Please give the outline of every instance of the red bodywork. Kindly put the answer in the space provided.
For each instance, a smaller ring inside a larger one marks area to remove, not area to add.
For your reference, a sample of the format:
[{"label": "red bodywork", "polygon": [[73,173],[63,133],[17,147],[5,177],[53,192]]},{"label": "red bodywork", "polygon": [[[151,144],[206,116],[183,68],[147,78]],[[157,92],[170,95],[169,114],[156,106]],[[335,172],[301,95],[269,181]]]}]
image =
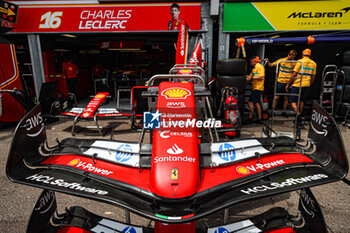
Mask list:
[{"label": "red bodywork", "polygon": [[65,112],[60,114],[60,115],[67,116],[77,116],[80,114],[80,117],[85,119],[92,118],[96,115],[98,117],[114,117],[129,116],[132,114],[128,113],[99,113],[97,112],[102,103],[106,100],[109,93],[107,92],[98,92],[88,104],[84,109],[82,113],[74,112]]},{"label": "red bodywork", "polygon": [[186,21],[184,20],[183,20],[180,25],[179,33],[176,50],[176,59],[175,64],[187,64],[187,60],[188,44],[188,25]]},{"label": "red bodywork", "polygon": [[[0,90],[12,90],[15,88],[19,90],[23,90],[22,89],[15,51],[15,48],[13,44],[0,44],[0,49],[1,53],[0,58]],[[0,122],[15,122],[20,120],[26,113],[24,108],[12,97],[7,93],[2,93],[2,115],[0,115]]]},{"label": "red bodywork", "polygon": [[100,106],[102,102],[104,102],[109,94],[108,92],[99,92],[88,104],[81,115],[83,118],[87,118],[93,116],[93,115],[97,110],[99,106]]},{"label": "red bodywork", "polygon": [[[162,115],[161,117],[162,125],[160,129],[154,131],[153,136],[152,161],[151,180],[151,189],[154,194],[164,197],[171,198],[182,198],[195,194],[199,184],[199,172],[198,135],[197,128],[194,127],[172,126],[167,125],[168,122],[183,122],[196,120],[196,114],[195,101],[193,89],[193,84],[189,82],[181,83],[162,82],[159,86],[159,94],[157,102],[157,109]],[[168,136],[165,131],[170,131],[174,135]]]}]

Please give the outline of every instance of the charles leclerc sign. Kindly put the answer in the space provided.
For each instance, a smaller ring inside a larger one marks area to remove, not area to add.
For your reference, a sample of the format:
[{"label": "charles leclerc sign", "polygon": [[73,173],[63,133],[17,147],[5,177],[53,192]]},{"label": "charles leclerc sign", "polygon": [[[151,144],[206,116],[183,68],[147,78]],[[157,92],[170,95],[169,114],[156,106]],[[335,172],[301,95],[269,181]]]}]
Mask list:
[{"label": "charles leclerc sign", "polygon": [[[168,31],[168,23],[171,18],[170,9],[171,3],[162,3],[146,4],[108,4],[64,5],[20,5],[16,27],[10,33],[51,33],[74,32],[136,32],[159,31]],[[186,20],[189,26],[190,30],[200,30],[201,3],[180,3],[180,18]]]}]

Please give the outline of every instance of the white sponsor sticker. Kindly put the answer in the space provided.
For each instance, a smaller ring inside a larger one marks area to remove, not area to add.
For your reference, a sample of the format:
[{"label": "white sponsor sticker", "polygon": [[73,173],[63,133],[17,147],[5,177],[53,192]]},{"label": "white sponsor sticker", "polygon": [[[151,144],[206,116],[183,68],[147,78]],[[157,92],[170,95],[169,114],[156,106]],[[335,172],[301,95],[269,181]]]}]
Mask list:
[{"label": "white sponsor sticker", "polygon": [[106,219],[102,219],[102,220],[98,222],[98,223],[95,227],[91,229],[92,232],[96,232],[115,233],[117,230],[117,232],[134,233],[142,233],[143,231],[144,230],[140,227],[132,226],[128,225],[118,222]]},{"label": "white sponsor sticker", "polygon": [[100,141],[96,141],[90,146],[92,147],[83,153],[86,155],[91,155],[89,156],[97,155],[96,158],[101,158],[108,161],[115,162],[126,165],[131,166],[138,167],[140,158],[139,154],[140,150],[140,145],[137,143],[126,143],[118,142]]},{"label": "white sponsor sticker", "polygon": [[211,158],[214,166],[217,166],[235,161],[238,161],[254,157],[256,156],[256,153],[263,154],[270,152],[263,147],[262,147],[260,142],[255,139],[249,140],[243,140],[232,142],[212,143],[211,148],[212,154]]},{"label": "white sponsor sticker", "polygon": [[325,174],[314,174],[316,175],[305,176],[307,177],[293,178],[289,178],[282,182],[274,182],[264,185],[257,186],[245,189],[239,190],[243,193],[248,195],[253,194],[260,192],[264,192],[270,190],[279,189],[288,186],[293,186],[299,184],[307,183],[309,182],[327,178],[329,177]]},{"label": "white sponsor sticker", "polygon": [[221,233],[238,232],[255,233],[262,232],[261,230],[254,225],[254,223],[249,220],[244,220],[239,222],[238,222],[222,226],[213,228],[209,228],[207,232],[210,233]]},{"label": "white sponsor sticker", "polygon": [[119,111],[117,109],[113,108],[101,108],[97,110],[98,114],[108,114],[119,113]]},{"label": "white sponsor sticker", "polygon": [[99,190],[94,188],[86,187],[83,186],[79,183],[73,182],[75,183],[66,182],[66,181],[62,179],[58,179],[54,177],[47,176],[38,174],[35,174],[26,178],[28,180],[35,181],[39,183],[43,183],[48,184],[53,186],[57,186],[78,191],[102,195],[104,195],[108,194],[108,192],[103,190]]},{"label": "white sponsor sticker", "polygon": [[84,111],[84,108],[73,108],[68,112],[74,113],[78,113],[78,114]]}]

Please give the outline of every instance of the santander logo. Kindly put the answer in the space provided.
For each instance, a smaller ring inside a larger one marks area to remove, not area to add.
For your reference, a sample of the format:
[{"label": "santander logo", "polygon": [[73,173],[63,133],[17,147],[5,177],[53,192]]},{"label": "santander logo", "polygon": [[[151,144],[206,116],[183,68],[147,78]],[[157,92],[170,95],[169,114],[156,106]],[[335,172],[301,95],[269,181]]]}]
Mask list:
[{"label": "santander logo", "polygon": [[177,155],[183,153],[183,149],[182,149],[176,144],[174,144],[171,148],[167,149],[167,153],[174,155]]}]

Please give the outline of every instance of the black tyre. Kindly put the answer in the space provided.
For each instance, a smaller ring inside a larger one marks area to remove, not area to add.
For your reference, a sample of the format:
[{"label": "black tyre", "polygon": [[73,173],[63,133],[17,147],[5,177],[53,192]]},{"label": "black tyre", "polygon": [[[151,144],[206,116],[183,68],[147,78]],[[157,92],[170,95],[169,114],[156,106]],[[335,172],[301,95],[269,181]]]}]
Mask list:
[{"label": "black tyre", "polygon": [[346,85],[345,84],[344,89],[343,95],[342,102],[346,103],[350,103],[350,85]]},{"label": "black tyre", "polygon": [[348,108],[350,107],[350,104],[346,103],[340,103],[340,102],[336,104],[336,114],[339,116],[345,116],[346,113]]},{"label": "black tyre", "polygon": [[216,72],[221,75],[228,75],[232,76],[241,75],[245,75],[247,71],[247,61],[243,59],[225,59],[221,60],[218,60],[216,64]]},{"label": "black tyre", "polygon": [[350,65],[350,50],[346,51],[345,50],[343,57],[343,65]]},{"label": "black tyre", "polygon": [[245,91],[246,82],[246,78],[244,75],[236,76],[226,76],[218,75],[217,79],[218,81],[217,86],[219,89],[217,90],[221,90],[224,87],[235,87],[238,89],[238,93],[244,93]]},{"label": "black tyre", "polygon": [[345,85],[349,85],[350,83],[350,66],[343,66],[340,68],[343,72],[344,70],[345,78],[344,76],[345,81]]}]

